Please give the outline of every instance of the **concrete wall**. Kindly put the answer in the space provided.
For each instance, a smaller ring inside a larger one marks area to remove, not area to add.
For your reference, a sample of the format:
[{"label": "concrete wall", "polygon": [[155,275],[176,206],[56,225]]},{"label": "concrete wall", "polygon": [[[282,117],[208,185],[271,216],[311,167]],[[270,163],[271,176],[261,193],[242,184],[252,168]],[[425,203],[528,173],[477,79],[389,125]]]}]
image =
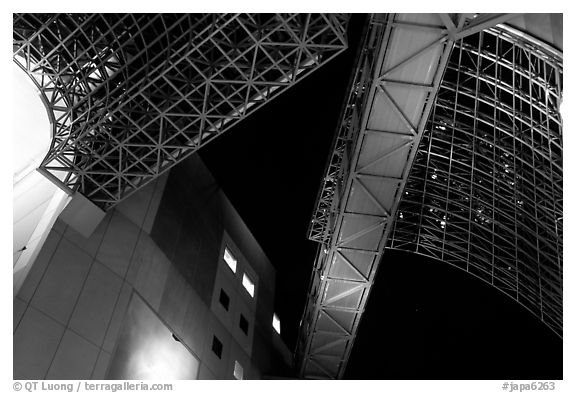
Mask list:
[{"label": "concrete wall", "polygon": [[[51,229],[45,243],[21,288],[14,299],[13,330],[14,379],[103,379],[114,348],[119,329],[132,291],[137,288],[157,303],[162,295],[163,281],[157,278],[168,275],[169,263],[156,253],[148,235],[162,195],[165,179],[161,178],[146,187],[137,196],[126,201],[108,213],[89,238],[85,238],[59,218]],[[151,277],[150,270],[155,267],[165,272],[156,277]]]},{"label": "concrete wall", "polygon": [[[199,159],[193,157],[108,212],[93,234],[86,239],[61,220],[57,220],[27,278],[14,300],[14,379],[104,379],[108,375],[117,375],[109,370],[111,359],[115,359],[119,333],[126,328],[125,318],[130,300],[137,294],[199,363],[197,377],[203,379],[232,379],[235,361],[242,363],[245,379],[258,378],[263,374],[276,372],[270,366],[285,367],[284,363],[271,360],[281,358],[274,347],[287,352],[282,343],[274,342],[274,333],[271,327],[274,286],[274,269]],[[234,307],[229,310],[230,317],[218,311],[219,303],[213,300],[220,289],[215,283],[227,267],[222,260],[225,236],[257,279],[256,299],[238,296],[242,287],[235,284]],[[241,312],[250,315],[250,335],[244,339],[239,333],[237,320]],[[214,335],[222,342],[223,350],[220,358],[211,350]]]},{"label": "concrete wall", "polygon": [[[217,325],[226,336],[224,350],[231,346],[231,354],[226,353],[221,362],[211,364],[226,375],[233,368],[234,358],[252,359],[249,373],[243,363],[246,378],[259,378],[271,374],[285,373],[289,352],[281,340],[274,340],[276,333],[271,327],[274,310],[275,270],[255,239],[198,156],[193,156],[172,169],[151,235],[155,242],[173,262],[175,267],[217,317]],[[225,244],[229,244],[239,261],[239,270],[234,276],[222,259]],[[243,267],[257,283],[254,300],[247,296],[241,284]],[[219,306],[217,296],[223,287],[234,295],[234,302],[226,313]],[[249,318],[249,336],[246,341],[238,327],[238,316],[242,309]]]}]

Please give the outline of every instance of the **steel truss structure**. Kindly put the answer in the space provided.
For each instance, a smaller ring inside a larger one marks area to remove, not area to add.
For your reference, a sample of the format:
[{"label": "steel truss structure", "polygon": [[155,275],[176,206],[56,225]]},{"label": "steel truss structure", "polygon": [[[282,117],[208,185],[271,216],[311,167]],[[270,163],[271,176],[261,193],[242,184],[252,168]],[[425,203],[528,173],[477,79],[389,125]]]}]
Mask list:
[{"label": "steel truss structure", "polygon": [[371,16],[349,91],[349,97],[333,144],[309,230],[309,238],[320,243],[310,283],[308,299],[301,323],[297,352],[300,375],[307,378],[342,378],[375,275],[386,247],[412,251],[452,263],[481,278],[518,300],[557,332],[561,332],[562,163],[561,121],[558,114],[558,100],[561,96],[562,54],[509,28],[497,27],[513,15],[400,14]]},{"label": "steel truss structure", "polygon": [[402,198],[389,244],[391,248],[412,251],[450,263],[485,281],[519,302],[558,334],[562,336],[562,220],[563,216],[562,121],[558,110],[562,94],[562,53],[545,45],[525,40],[514,29],[503,27],[487,30],[458,42],[452,53],[435,105],[417,154]]},{"label": "steel truss structure", "polygon": [[68,192],[79,192],[104,209],[109,208],[197,150],[344,50],[347,46],[345,35],[348,19],[347,15],[303,14],[103,14],[14,14],[13,21],[13,59],[34,80],[48,109],[53,129],[52,147],[40,167],[41,171]]}]

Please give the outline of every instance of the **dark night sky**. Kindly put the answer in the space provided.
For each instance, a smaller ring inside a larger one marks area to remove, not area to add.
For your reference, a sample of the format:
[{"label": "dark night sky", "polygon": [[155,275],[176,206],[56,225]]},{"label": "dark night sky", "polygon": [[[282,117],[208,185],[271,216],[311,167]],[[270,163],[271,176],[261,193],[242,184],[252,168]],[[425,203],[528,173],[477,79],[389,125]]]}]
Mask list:
[{"label": "dark night sky", "polygon": [[[387,251],[380,269],[363,317],[345,377],[353,379],[562,379],[562,341],[526,310],[488,285],[447,264],[421,257],[395,251]],[[362,15],[355,15],[351,22],[350,49],[275,99],[201,150],[200,154],[262,247],[277,270],[276,310],[282,321],[282,335],[290,350],[294,348],[316,251],[317,244],[307,239],[307,230],[342,105],[363,20]]]}]

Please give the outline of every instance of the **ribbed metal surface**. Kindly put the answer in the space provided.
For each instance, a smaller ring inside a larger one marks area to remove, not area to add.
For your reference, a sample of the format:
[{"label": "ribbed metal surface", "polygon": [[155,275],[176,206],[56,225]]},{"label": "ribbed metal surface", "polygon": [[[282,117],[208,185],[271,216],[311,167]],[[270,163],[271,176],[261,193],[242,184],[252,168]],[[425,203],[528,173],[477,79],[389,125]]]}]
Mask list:
[{"label": "ribbed metal surface", "polygon": [[338,54],[346,48],[345,33],[349,16],[316,14],[59,14],[15,14],[13,18],[14,61],[33,78],[42,93],[52,118],[54,138],[50,152],[41,165],[41,171],[69,192],[78,191],[103,208],[109,208],[189,155]]}]

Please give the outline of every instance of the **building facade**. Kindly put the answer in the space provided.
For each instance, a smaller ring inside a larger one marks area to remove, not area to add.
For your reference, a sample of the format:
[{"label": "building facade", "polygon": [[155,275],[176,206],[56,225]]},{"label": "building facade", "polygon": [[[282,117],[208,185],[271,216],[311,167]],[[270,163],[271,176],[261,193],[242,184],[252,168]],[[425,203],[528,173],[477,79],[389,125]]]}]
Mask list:
[{"label": "building facade", "polygon": [[71,225],[58,218],[20,290],[14,298],[14,379],[256,379],[291,375],[291,355],[273,326],[274,310],[275,270],[249,231],[198,156],[194,156],[107,212],[90,237],[86,238]]},{"label": "building facade", "polygon": [[[26,167],[36,176],[25,181],[15,176],[14,257],[14,377],[20,379],[67,378],[141,378],[165,374],[177,378],[254,378],[289,375],[290,357],[278,336],[279,322],[273,311],[275,270],[197,157],[186,161],[196,151],[346,49],[346,14],[13,14],[13,64],[33,82],[45,106],[50,126],[48,147]],[[151,352],[165,356],[167,348],[180,354],[184,368],[171,370],[148,361]],[[39,183],[32,162],[45,179]],[[29,202],[29,195],[43,196]]]}]

